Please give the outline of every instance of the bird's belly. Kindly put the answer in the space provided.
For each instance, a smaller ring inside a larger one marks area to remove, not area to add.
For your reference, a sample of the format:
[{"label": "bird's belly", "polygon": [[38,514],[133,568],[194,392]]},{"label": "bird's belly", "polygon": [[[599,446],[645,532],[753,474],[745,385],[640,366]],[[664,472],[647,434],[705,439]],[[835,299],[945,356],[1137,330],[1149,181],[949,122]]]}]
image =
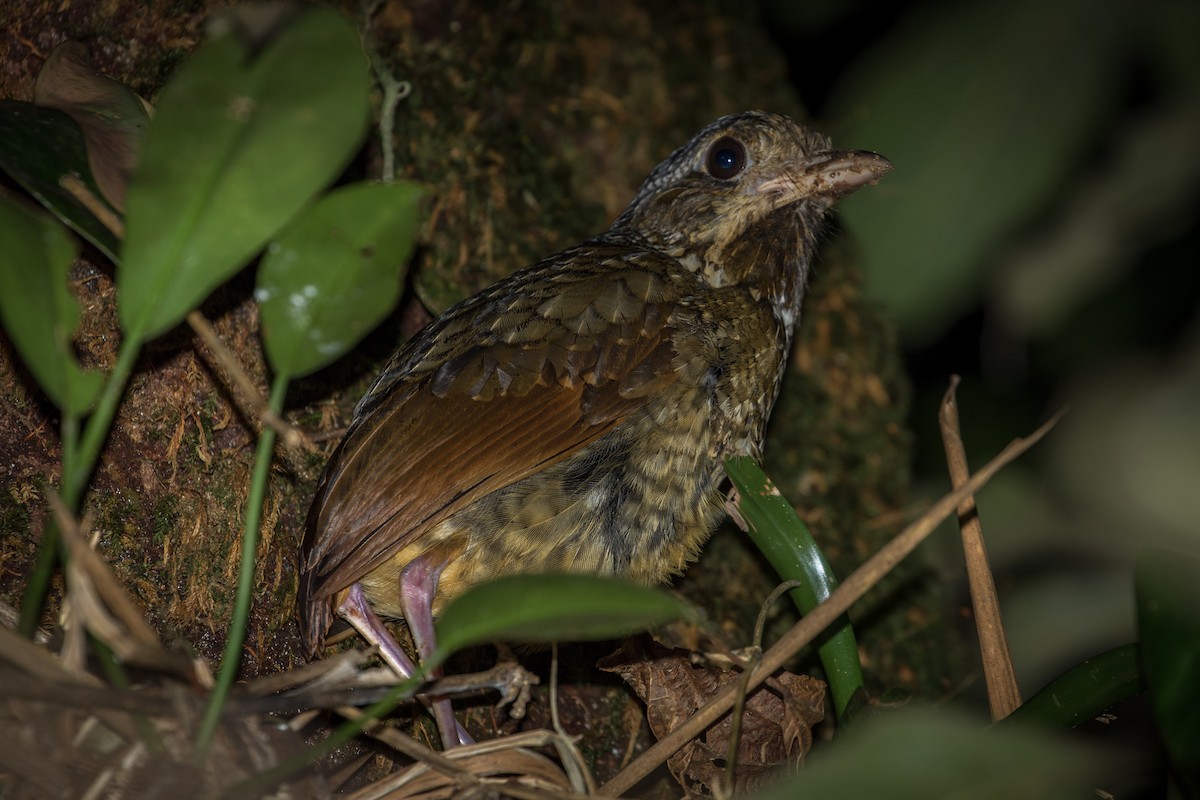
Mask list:
[{"label": "bird's belly", "polygon": [[683,571],[724,516],[720,487],[724,475],[710,429],[706,402],[693,395],[656,403],[590,445],[552,467],[492,493],[451,516],[361,581],[367,596],[379,613],[400,617],[397,587],[400,570],[417,556],[446,561],[434,603],[435,614],[449,600],[474,585],[493,578],[515,574],[562,572],[621,577],[643,585],[656,585]]}]

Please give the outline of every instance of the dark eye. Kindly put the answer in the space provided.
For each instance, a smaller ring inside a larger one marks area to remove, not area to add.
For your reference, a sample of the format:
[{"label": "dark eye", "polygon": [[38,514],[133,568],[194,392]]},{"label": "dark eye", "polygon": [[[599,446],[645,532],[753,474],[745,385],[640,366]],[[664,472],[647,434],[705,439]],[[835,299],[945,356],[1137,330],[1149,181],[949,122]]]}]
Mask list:
[{"label": "dark eye", "polygon": [[745,149],[741,142],[731,137],[723,137],[715,142],[709,150],[706,162],[706,168],[710,175],[717,179],[726,180],[732,179],[742,172],[747,162]]}]

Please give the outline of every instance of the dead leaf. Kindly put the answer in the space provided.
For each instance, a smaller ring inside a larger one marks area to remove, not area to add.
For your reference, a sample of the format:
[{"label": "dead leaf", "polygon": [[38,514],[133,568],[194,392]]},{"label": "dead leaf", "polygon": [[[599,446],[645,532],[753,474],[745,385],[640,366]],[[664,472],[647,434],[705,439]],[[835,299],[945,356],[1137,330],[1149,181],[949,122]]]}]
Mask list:
[{"label": "dead leaf", "polygon": [[40,72],[34,87],[35,105],[59,110],[71,117],[81,128],[93,178],[104,197],[116,210],[123,211],[127,187],[136,169],[142,138],[149,121],[148,104],[126,86],[98,72],[91,64],[86,48],[81,43],[67,41],[53,51]]},{"label": "dead leaf", "polygon": [[[810,677],[781,671],[775,675],[774,686],[762,686],[747,698],[738,746],[734,793],[750,791],[782,766],[799,764],[812,745],[812,728],[823,719],[825,683]],[[691,651],[665,647],[644,636],[628,640],[619,651],[599,662],[600,669],[620,675],[646,704],[648,721],[654,735],[661,740],[728,684],[742,677],[738,671],[720,669],[692,657]],[[732,724],[731,716],[726,715],[697,739],[692,741],[668,760],[668,768],[690,796],[707,796],[723,780]]]}]

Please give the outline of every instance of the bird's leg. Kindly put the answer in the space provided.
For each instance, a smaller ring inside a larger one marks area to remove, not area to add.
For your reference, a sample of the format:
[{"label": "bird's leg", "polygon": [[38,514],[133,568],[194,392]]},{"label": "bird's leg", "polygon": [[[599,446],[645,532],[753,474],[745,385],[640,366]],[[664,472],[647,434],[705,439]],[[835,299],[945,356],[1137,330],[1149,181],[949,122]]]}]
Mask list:
[{"label": "bird's leg", "polygon": [[[408,678],[416,673],[417,667],[392,636],[382,621],[375,613],[367,601],[360,584],[356,583],[349,588],[346,598],[337,607],[337,613],[349,622],[368,643],[377,647],[384,662],[401,677]],[[444,748],[452,747],[462,743],[470,743],[472,739],[453,717],[450,701],[444,698],[432,702],[422,696],[421,702],[432,710],[441,733]]]},{"label": "bird's leg", "polygon": [[406,678],[415,674],[416,666],[395,640],[382,621],[374,612],[366,599],[360,584],[355,583],[349,589],[346,597],[337,608],[337,613],[358,631],[368,643],[377,647],[383,660],[401,677]]},{"label": "bird's leg", "polygon": [[[400,603],[421,659],[426,660],[433,654],[436,644],[432,613],[432,602],[445,561],[425,556],[417,556],[402,569],[399,579]],[[446,697],[434,699],[432,709],[443,739],[443,747],[448,749],[461,743],[465,744],[473,741],[454,717],[450,700]],[[431,672],[431,677],[440,677],[443,671],[439,668]]]}]

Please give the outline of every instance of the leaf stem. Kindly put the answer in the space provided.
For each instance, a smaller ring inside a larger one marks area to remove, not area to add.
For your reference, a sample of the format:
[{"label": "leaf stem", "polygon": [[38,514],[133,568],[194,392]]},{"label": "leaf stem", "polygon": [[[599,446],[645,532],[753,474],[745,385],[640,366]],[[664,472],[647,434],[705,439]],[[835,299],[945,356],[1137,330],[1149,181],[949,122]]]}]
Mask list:
[{"label": "leaf stem", "polygon": [[[64,410],[61,428],[63,454],[62,461],[61,495],[65,505],[73,513],[77,512],[103,445],[106,440],[119,403],[141,347],[141,335],[125,335],[112,371],[108,376],[95,409],[85,424],[82,440],[78,437],[79,421],[77,416]],[[28,585],[22,599],[19,629],[22,634],[31,637],[41,616],[58,553],[58,532],[52,521],[46,526]]]},{"label": "leaf stem", "polygon": [[[252,597],[259,531],[266,486],[270,471],[276,437],[275,429],[264,427],[260,434],[252,477],[247,497],[237,595],[219,673],[197,735],[195,754],[198,760],[202,760],[218,724],[223,706],[239,669]],[[289,380],[289,375],[279,374],[274,379],[269,402],[271,410],[277,414],[281,412]]]}]

